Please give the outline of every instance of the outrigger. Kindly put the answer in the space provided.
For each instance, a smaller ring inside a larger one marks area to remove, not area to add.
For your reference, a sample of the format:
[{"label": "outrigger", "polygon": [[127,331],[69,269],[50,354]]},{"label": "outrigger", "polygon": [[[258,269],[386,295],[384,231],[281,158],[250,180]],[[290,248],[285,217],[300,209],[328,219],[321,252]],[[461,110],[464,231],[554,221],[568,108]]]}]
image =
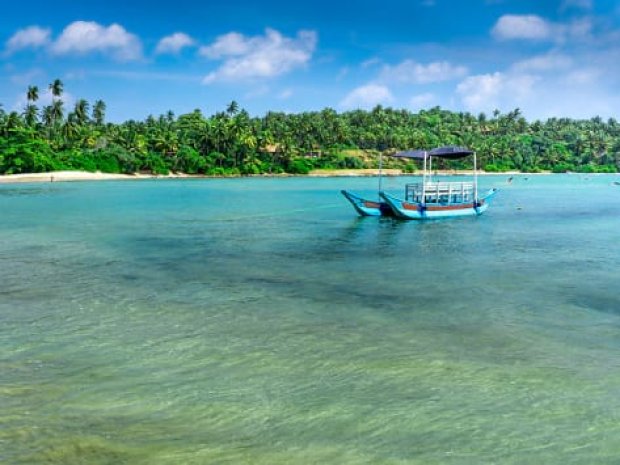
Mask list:
[{"label": "outrigger", "polygon": [[[343,195],[351,202],[359,213],[364,216],[372,216],[387,215],[405,219],[414,219],[418,220],[480,215],[487,210],[490,201],[497,191],[494,187],[481,196],[478,195],[478,184],[475,152],[467,148],[454,146],[446,146],[427,151],[421,150],[399,152],[391,156],[395,157],[422,160],[424,168],[422,182],[406,184],[404,199],[399,199],[380,190],[379,197],[383,200],[379,202],[368,201],[346,191],[342,191]],[[461,182],[432,181],[432,158],[458,159],[473,155],[474,158],[473,181]]]}]

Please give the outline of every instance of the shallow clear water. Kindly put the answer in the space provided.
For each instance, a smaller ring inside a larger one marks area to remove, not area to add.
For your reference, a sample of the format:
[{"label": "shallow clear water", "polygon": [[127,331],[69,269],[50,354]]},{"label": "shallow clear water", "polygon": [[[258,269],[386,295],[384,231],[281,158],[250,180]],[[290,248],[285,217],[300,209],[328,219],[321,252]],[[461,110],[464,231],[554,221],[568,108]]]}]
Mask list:
[{"label": "shallow clear water", "polygon": [[[518,176],[509,184],[504,176],[481,178],[482,186],[501,188],[488,212],[480,217],[422,223],[358,217],[338,191],[343,188],[370,194],[377,180],[364,178],[175,180],[0,185],[0,463],[15,464],[525,464],[615,464],[620,456],[620,246],[620,187],[613,185],[614,176]],[[398,194],[405,178],[388,178],[383,185]]]}]

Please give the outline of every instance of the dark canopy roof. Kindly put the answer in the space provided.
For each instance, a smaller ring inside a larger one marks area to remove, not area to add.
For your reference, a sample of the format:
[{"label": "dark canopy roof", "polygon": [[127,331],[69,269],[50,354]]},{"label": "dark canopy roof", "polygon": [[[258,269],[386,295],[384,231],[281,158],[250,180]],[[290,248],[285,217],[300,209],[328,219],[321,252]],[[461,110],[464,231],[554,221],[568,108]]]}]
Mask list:
[{"label": "dark canopy roof", "polygon": [[402,158],[423,159],[426,157],[437,157],[449,159],[459,159],[473,154],[473,151],[464,147],[454,146],[445,146],[433,149],[429,151],[421,150],[415,150],[403,151],[395,153],[391,156]]}]

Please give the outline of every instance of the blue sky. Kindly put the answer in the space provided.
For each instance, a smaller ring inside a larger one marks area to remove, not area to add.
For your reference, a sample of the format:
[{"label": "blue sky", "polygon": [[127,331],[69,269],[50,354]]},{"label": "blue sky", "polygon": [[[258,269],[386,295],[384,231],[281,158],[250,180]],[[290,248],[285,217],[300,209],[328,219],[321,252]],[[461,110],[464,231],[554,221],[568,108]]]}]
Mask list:
[{"label": "blue sky", "polygon": [[415,111],[436,106],[451,110],[492,113],[496,109],[506,112],[518,107],[529,120],[553,117],[620,117],[620,4],[610,0],[396,0],[343,2],[318,0],[312,2],[228,0],[224,1],[155,0],[57,1],[31,0],[27,2],[5,2],[0,29],[0,101],[7,111],[23,109],[27,85],[38,85],[42,92],[40,106],[51,98],[44,91],[52,80],[59,77],[65,84],[65,101],[70,107],[77,98],[106,101],[108,120],[140,119],[172,110],[178,115],[198,108],[208,115],[224,109],[232,99],[257,117],[270,110],[291,112],[310,111],[331,107],[339,111],[383,105]]}]

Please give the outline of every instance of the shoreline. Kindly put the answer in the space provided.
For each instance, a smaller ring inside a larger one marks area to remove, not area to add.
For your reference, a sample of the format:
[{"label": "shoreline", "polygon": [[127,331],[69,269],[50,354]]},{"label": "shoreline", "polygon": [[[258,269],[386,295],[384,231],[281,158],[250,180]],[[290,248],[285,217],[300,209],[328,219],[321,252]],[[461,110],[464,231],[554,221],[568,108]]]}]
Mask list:
[{"label": "shoreline", "polygon": [[[374,177],[379,175],[379,169],[345,169],[341,170],[314,170],[306,175],[286,174],[267,174],[243,176],[226,176],[192,175],[181,173],[172,173],[167,175],[145,174],[140,173],[128,174],[77,171],[59,171],[40,173],[26,173],[6,175],[0,175],[0,184],[27,183],[59,182],[94,181],[119,180],[175,179],[207,179],[253,177],[315,177],[319,178],[334,177]],[[477,176],[487,176],[544,175],[553,174],[545,172],[541,173],[504,172],[500,173],[479,171]],[[388,177],[413,176],[421,176],[422,172],[404,173],[398,169],[383,169],[381,175]],[[432,175],[451,176],[472,175],[472,170],[435,170]]]},{"label": "shoreline", "polygon": [[84,171],[52,171],[54,172],[36,173],[25,173],[6,175],[0,175],[0,184],[25,183],[50,182],[98,181],[115,180],[138,180],[142,179],[173,178],[185,178],[204,177],[199,175],[198,176],[183,174],[182,173],[165,175],[146,174],[136,173],[131,175],[118,173],[88,172]]}]

